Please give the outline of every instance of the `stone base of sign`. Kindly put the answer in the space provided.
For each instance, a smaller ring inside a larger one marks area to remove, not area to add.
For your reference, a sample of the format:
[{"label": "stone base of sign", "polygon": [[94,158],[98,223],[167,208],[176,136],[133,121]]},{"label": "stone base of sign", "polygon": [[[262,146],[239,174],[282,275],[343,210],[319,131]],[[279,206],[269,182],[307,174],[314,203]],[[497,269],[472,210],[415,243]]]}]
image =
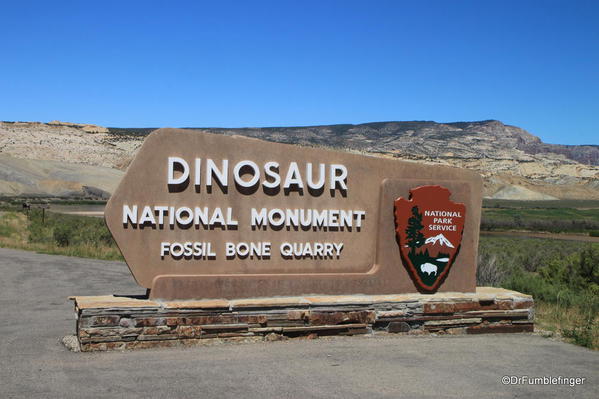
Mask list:
[{"label": "stone base of sign", "polygon": [[81,351],[95,351],[200,345],[225,341],[241,341],[274,340],[300,337],[315,338],[319,336],[397,333],[408,334],[469,334],[533,332],[534,323],[534,303],[531,296],[499,288],[478,287],[475,293],[448,293],[426,294],[280,297],[230,300],[210,300],[166,302],[138,298],[110,296],[73,296],[77,317],[77,336]]}]

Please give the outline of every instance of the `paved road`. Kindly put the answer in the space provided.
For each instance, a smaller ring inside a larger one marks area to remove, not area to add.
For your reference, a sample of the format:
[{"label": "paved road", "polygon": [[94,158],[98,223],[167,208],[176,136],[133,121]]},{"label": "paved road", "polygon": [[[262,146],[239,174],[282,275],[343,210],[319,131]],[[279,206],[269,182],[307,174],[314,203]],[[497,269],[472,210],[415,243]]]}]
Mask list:
[{"label": "paved road", "polygon": [[[145,291],[136,286],[123,263],[44,255],[0,248],[0,398],[231,398],[418,398],[528,398],[599,397],[598,381],[599,353],[527,334],[447,337],[410,337],[342,338],[212,346],[183,349],[162,349],[126,352],[92,353],[70,353],[59,343],[61,336],[74,333],[75,319],[68,295],[91,295],[111,293],[141,294]],[[502,385],[500,378],[506,375],[587,377],[584,385],[575,387],[563,386]]]}]

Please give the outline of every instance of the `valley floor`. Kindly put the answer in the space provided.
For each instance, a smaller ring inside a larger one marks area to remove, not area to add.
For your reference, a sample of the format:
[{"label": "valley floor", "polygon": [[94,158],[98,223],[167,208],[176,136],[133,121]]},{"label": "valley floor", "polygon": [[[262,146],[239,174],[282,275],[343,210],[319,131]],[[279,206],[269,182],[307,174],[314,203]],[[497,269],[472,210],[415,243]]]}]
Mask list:
[{"label": "valley floor", "polygon": [[535,232],[531,231],[481,231],[481,235],[488,236],[517,237],[531,238],[552,239],[573,241],[586,242],[599,243],[599,237],[595,237],[581,234],[561,233]]}]

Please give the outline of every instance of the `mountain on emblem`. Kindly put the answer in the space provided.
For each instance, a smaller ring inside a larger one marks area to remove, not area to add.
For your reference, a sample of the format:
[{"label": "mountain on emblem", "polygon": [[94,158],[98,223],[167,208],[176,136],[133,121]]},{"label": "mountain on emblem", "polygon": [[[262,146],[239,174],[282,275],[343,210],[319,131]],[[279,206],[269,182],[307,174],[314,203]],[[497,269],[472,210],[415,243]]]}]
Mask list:
[{"label": "mountain on emblem", "polygon": [[459,252],[464,227],[466,210],[464,204],[451,202],[449,198],[451,194],[448,189],[440,186],[422,186],[411,189],[409,199],[399,198],[395,201],[396,236],[399,246],[402,261],[418,289],[423,292],[431,293],[436,291],[446,277]]},{"label": "mountain on emblem", "polygon": [[425,240],[425,244],[429,244],[430,243],[434,244],[438,244],[442,246],[447,246],[451,248],[454,248],[454,246],[442,233],[438,235],[433,237],[430,237]]}]

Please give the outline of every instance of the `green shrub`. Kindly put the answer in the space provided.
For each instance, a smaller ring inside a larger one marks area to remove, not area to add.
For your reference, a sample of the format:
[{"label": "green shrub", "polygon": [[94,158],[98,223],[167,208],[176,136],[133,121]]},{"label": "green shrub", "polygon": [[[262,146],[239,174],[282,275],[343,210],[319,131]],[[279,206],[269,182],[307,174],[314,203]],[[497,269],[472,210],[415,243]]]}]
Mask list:
[{"label": "green shrub", "polygon": [[531,272],[535,272],[540,268],[546,265],[551,259],[566,257],[579,252],[589,245],[582,242],[520,237],[492,237],[483,235],[480,239],[479,250],[479,259],[484,259],[493,256],[496,258],[496,264],[499,269],[509,273],[513,269],[520,269]]},{"label": "green shrub", "polygon": [[596,326],[589,320],[587,323],[579,327],[562,329],[561,332],[563,336],[570,339],[577,345],[584,346],[584,347],[593,348],[594,339]]},{"label": "green shrub", "polygon": [[599,300],[597,300],[597,296],[592,294],[593,295],[587,295],[580,304],[580,308],[583,313],[583,321],[578,325],[571,328],[565,328],[561,330],[563,336],[572,340],[572,342],[578,345],[594,349],[599,337],[599,326],[597,322],[597,316],[599,313]]},{"label": "green shrub", "polygon": [[14,234],[16,231],[15,227],[10,224],[10,223],[14,218],[15,215],[12,213],[7,213],[9,212],[2,214],[0,214],[0,236],[3,237],[8,237]]},{"label": "green shrub", "polygon": [[29,213],[29,223],[27,229],[29,233],[29,243],[48,243],[53,242],[53,238],[52,231],[45,222],[46,222],[46,217],[44,217],[44,223],[42,223],[42,213],[39,209],[34,210],[32,209]]},{"label": "green shrub", "polygon": [[573,290],[582,291],[588,290],[592,293],[599,294],[599,248],[590,245],[578,253],[562,258],[554,258],[539,270],[540,275],[547,281],[557,284],[564,285]]},{"label": "green shrub", "polygon": [[573,313],[577,317],[568,319],[563,325],[558,321],[557,328],[561,330],[564,337],[570,339],[573,343],[591,348],[597,348],[599,340],[599,327],[596,322],[599,311],[599,244],[547,239],[514,238],[504,237],[482,237],[479,247],[479,268],[477,272],[477,278],[479,285],[482,279],[491,286],[499,280],[502,287],[532,295],[536,302],[542,304],[551,304],[557,315],[551,316],[563,321],[559,314]]},{"label": "green shrub", "polygon": [[54,240],[58,246],[63,247],[68,246],[71,239],[72,229],[67,225],[59,225],[54,227],[53,234]]},{"label": "green shrub", "polygon": [[44,244],[53,243],[60,247],[85,245],[90,246],[97,246],[102,245],[115,246],[111,235],[102,219],[89,217],[60,214],[47,212],[42,223],[41,213],[37,210],[31,213],[28,228],[30,242]]}]

